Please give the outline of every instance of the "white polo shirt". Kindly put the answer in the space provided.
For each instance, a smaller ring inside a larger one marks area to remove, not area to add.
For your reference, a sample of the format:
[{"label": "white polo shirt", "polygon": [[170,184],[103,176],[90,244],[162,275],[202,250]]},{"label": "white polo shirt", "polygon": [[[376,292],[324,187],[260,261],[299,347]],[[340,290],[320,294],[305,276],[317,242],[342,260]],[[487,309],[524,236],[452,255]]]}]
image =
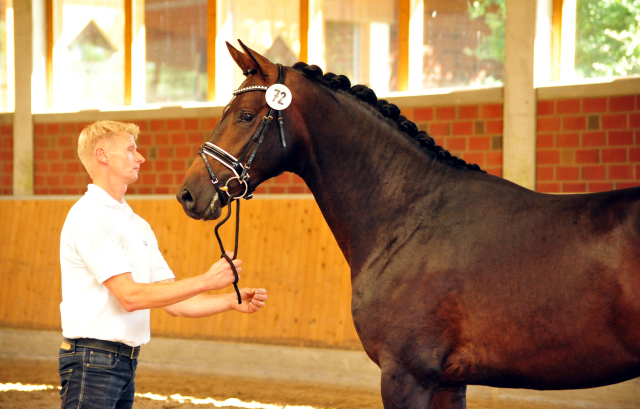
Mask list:
[{"label": "white polo shirt", "polygon": [[124,199],[120,204],[100,187],[90,184],[86,193],[70,210],[62,230],[60,244],[60,254],[62,285],[61,315],[63,336],[69,338],[91,338],[124,343],[131,346],[145,345],[150,339],[150,310],[126,311],[102,283],[111,277],[124,273],[132,272],[133,280],[139,283],[150,283],[175,278],[159,250],[156,238],[149,224],[133,212]]}]

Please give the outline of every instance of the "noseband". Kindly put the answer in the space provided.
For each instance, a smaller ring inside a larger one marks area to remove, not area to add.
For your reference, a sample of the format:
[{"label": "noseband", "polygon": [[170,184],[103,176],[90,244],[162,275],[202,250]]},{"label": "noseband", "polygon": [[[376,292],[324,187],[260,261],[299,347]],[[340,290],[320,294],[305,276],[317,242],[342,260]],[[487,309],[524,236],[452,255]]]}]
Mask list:
[{"label": "noseband", "polygon": [[[250,200],[253,196],[253,189],[250,184],[248,172],[258,150],[264,139],[273,118],[273,110],[277,112],[281,143],[283,148],[282,155],[283,164],[286,158],[286,142],[284,134],[284,118],[281,110],[276,110],[269,105],[269,110],[262,120],[256,131],[238,159],[213,143],[207,141],[198,149],[198,154],[203,160],[209,173],[210,179],[216,191],[216,195],[222,202],[223,192],[227,194],[229,200],[227,216],[215,226],[215,232],[222,254],[231,267],[235,277],[233,284],[238,300],[238,305],[242,303],[241,296],[238,286],[239,276],[231,258],[226,254],[218,229],[228,220],[231,214],[231,204],[236,199],[236,222],[234,260],[237,256],[238,250],[240,199]],[[211,157],[233,172],[233,176],[228,179],[224,186],[220,186],[220,183],[212,169],[207,156]],[[266,92],[269,87],[261,85],[239,88],[233,92],[234,97],[245,92],[259,91]],[[229,184],[230,180],[237,180],[244,190],[240,196],[232,196],[229,190]],[[277,64],[279,74],[277,84],[284,84],[286,74],[285,69],[281,64]],[[247,155],[249,155],[245,165],[241,163]],[[210,206],[212,211],[215,200],[211,200]]]}]

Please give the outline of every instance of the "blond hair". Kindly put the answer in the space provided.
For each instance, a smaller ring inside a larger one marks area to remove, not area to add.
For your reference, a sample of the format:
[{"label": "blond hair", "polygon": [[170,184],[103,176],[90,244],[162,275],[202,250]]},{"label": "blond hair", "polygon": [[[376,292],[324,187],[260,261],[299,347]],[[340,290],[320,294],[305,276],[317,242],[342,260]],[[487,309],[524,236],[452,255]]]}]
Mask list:
[{"label": "blond hair", "polygon": [[85,168],[91,177],[93,178],[91,166],[94,155],[95,148],[99,141],[111,139],[114,136],[124,133],[129,133],[136,141],[140,131],[137,125],[130,123],[126,123],[104,120],[95,122],[83,129],[79,136],[78,143],[78,155]]}]

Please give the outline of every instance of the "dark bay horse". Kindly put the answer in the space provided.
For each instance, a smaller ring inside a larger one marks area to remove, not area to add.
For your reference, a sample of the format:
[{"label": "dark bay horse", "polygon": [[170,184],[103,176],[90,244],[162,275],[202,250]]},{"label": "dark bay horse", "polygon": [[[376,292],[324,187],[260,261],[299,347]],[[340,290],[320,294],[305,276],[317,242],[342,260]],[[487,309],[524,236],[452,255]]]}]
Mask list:
[{"label": "dark bay horse", "polygon": [[[244,53],[228,45],[231,55],[247,77],[240,92],[228,104],[210,142],[233,157],[261,145],[251,140],[264,139],[248,172],[252,188],[286,170],[302,177],[312,192],[352,271],[352,312],[356,330],[369,357],[382,369],[382,397],[385,408],[464,408],[467,384],[514,388],[553,389],[590,388],[619,382],[640,376],[640,188],[581,195],[550,195],[537,193],[481,171],[452,156],[400,114],[397,107],[380,100],[366,86],[351,87],[347,77],[325,74],[317,67],[301,63],[282,69],[242,44]],[[177,195],[186,213],[194,219],[215,220],[232,197],[247,193],[233,170],[210,156],[196,157]],[[275,119],[257,139],[261,121],[268,111],[264,89],[282,79],[292,96],[291,105],[283,111],[282,135]],[[227,196],[212,187],[208,165],[226,190]]]}]

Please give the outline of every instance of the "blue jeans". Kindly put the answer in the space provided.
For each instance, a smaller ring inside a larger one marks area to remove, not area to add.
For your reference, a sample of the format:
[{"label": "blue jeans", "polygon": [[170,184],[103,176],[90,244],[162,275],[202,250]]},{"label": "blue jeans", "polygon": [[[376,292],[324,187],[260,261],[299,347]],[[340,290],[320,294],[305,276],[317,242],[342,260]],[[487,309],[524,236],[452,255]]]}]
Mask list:
[{"label": "blue jeans", "polygon": [[62,401],[61,408],[86,409],[130,409],[133,405],[135,390],[135,373],[137,365],[137,359],[131,360],[129,357],[97,349],[76,346],[72,346],[70,350],[60,349],[59,356],[59,370],[62,388],[60,394]]}]

